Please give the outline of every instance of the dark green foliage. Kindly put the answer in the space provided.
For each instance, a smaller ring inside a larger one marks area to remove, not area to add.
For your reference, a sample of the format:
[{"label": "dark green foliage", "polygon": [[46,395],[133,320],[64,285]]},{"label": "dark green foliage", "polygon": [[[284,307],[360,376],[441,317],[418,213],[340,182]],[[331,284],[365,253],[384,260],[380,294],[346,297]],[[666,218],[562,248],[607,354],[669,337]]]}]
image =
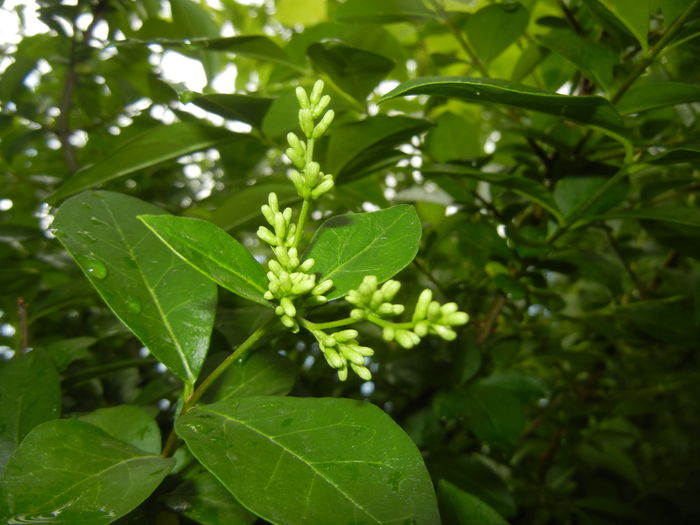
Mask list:
[{"label": "dark green foliage", "polygon": [[[696,197],[700,188],[700,0],[477,0],[283,0],[260,2],[173,0],[38,1],[41,28],[0,38],[0,514],[1,523],[128,524],[391,524],[679,525],[700,523],[700,370],[700,211]],[[311,256],[316,280],[333,279],[326,304],[314,305],[314,296],[295,298],[301,326],[285,329],[268,291],[270,250],[255,235],[270,191],[299,218],[302,201],[289,178],[287,133],[299,131],[297,87],[310,91],[316,79],[323,79],[336,120],[314,143],[314,158],[336,186],[313,202],[297,243],[302,260]],[[384,324],[357,321],[358,342],[375,350],[364,370],[341,383],[324,358],[332,331],[348,331],[351,307],[341,299],[371,274],[403,283],[391,301],[407,310]],[[416,299],[427,286],[440,304],[453,301],[472,318],[451,341],[428,335],[410,349],[377,326],[409,326]],[[175,52],[192,60],[187,86],[160,62]]]}]

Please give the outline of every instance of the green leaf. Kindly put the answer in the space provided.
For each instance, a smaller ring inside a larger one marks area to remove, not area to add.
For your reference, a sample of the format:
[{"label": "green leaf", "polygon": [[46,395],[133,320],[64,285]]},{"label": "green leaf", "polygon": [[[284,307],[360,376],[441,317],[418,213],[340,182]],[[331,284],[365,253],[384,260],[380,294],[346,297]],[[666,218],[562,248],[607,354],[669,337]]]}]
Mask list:
[{"label": "green leaf", "polygon": [[464,408],[469,427],[479,439],[501,447],[513,447],[517,442],[525,426],[525,418],[522,403],[510,392],[506,389],[480,382],[476,382],[467,389],[464,399]]},{"label": "green leaf", "polygon": [[[554,190],[554,198],[559,208],[565,216],[569,216],[596,194],[598,190],[610,180],[606,177],[591,176],[587,177],[567,177],[559,180]],[[598,214],[617,205],[625,199],[629,189],[629,184],[626,180],[622,180],[608,189],[594,204],[587,209],[584,216]]]},{"label": "green leaf", "polygon": [[659,1],[664,20],[664,21],[668,26],[689,6],[687,0],[661,0]]},{"label": "green leaf", "polygon": [[325,20],[327,16],[327,8],[326,4],[327,0],[277,0],[276,6],[275,18],[281,23],[289,26],[300,25],[311,26],[319,23]]},{"label": "green leaf", "polygon": [[428,177],[437,175],[441,176],[445,175],[457,178],[465,178],[484,181],[506,188],[535,202],[551,213],[559,221],[563,221],[563,216],[549,191],[541,183],[523,176],[517,176],[486,172],[476,169],[458,165],[442,164],[425,165],[421,170]]},{"label": "green leaf", "polygon": [[347,522],[373,524],[407,523],[432,525],[439,522],[433,487],[419,452],[408,436],[383,412],[373,405],[347,399],[319,398],[291,398],[262,396],[242,398],[196,407],[178,420],[175,428],[197,459],[219,479],[238,501],[261,517],[276,524],[331,523]]},{"label": "green leaf", "polygon": [[649,17],[652,4],[652,0],[600,0],[601,3],[633,34],[640,44],[645,53],[648,48],[647,36],[649,24]]},{"label": "green leaf", "polygon": [[390,278],[412,261],[418,250],[422,231],[420,222],[413,206],[407,205],[399,205],[387,209],[374,212],[343,215],[333,217],[324,222],[314,236],[304,257],[316,260],[313,271],[319,273],[321,279],[332,279],[334,287],[328,295],[329,299],[339,298],[358,286],[365,275],[376,275],[380,282]]},{"label": "green leaf", "polygon": [[585,39],[567,27],[554,27],[546,34],[538,36],[537,40],[543,45],[564,57],[576,66],[590,79],[597,85],[606,90],[608,89],[613,79],[613,69],[619,58],[617,54],[609,48]]},{"label": "green leaf", "polygon": [[403,96],[422,94],[455,98],[481,104],[495,104],[531,110],[564,117],[576,122],[588,125],[620,135],[624,133],[624,124],[620,116],[610,102],[600,96],[571,96],[552,94],[499,80],[462,77],[421,77],[404,82],[381,98],[380,102]]},{"label": "green leaf", "polygon": [[635,86],[625,93],[616,105],[618,111],[622,114],[638,113],[646,110],[680,104],[695,102],[700,102],[700,86],[688,83],[674,82],[656,82]]},{"label": "green leaf", "polygon": [[351,23],[369,23],[390,24],[398,22],[421,20],[436,18],[435,14],[427,9],[421,0],[384,0],[380,1],[370,0],[348,0],[338,6],[333,16],[338,22]]},{"label": "green leaf", "polygon": [[486,63],[490,62],[522,35],[528,25],[529,13],[527,9],[518,2],[489,5],[478,10],[468,18],[465,28],[469,41],[478,57]]},{"label": "green leaf", "polygon": [[334,85],[360,102],[364,102],[367,97],[378,83],[394,68],[395,61],[378,54],[349,46],[337,41],[326,41],[313,44],[307,49],[307,53],[316,69],[325,74],[330,78]]},{"label": "green leaf", "polygon": [[700,209],[693,207],[677,207],[658,207],[616,211],[590,217],[586,221],[598,221],[616,219],[634,219],[641,220],[658,221],[697,227],[700,227]]},{"label": "green leaf", "polygon": [[87,192],[68,199],[59,209],[53,224],[56,236],[71,254],[100,295],[115,314],[143,343],[149,350],[179,378],[187,382],[195,382],[208,348],[210,335],[213,325],[217,291],[214,283],[194,270],[166,246],[137,219],[138,214],[164,214],[161,209],[129,196],[108,192]]},{"label": "green leaf", "polygon": [[104,408],[82,415],[76,419],[90,424],[99,428],[111,436],[150,454],[157,455],[161,453],[161,434],[157,423],[151,414],[141,407],[126,405],[120,405],[114,407]]},{"label": "green leaf", "polygon": [[344,178],[357,177],[378,161],[387,157],[393,153],[393,148],[407,141],[413,136],[418,134],[430,127],[431,123],[427,120],[411,118],[400,116],[390,116],[378,115],[361,121],[333,127],[331,131],[325,166],[329,172],[335,175],[336,181]]},{"label": "green leaf", "polygon": [[96,525],[107,524],[128,513],[148,497],[171,470],[175,460],[146,454],[128,444],[113,438],[95,426],[77,420],[56,420],[39,425],[26,437],[8,463],[0,484],[6,516],[14,523],[48,522],[70,525]]},{"label": "green leaf", "polygon": [[643,158],[641,162],[658,165],[669,165],[689,163],[689,164],[696,165],[700,162],[700,149],[694,148],[676,148],[657,155],[653,155]]},{"label": "green leaf", "polygon": [[276,395],[283,396],[290,392],[296,381],[296,367],[290,359],[273,351],[258,351],[250,355],[244,362],[236,362],[226,370],[211,389],[211,395],[206,399],[217,400],[223,400],[235,397],[241,397],[259,395]]},{"label": "green leaf", "polygon": [[63,339],[39,346],[40,348],[50,356],[57,370],[60,372],[64,371],[72,362],[83,359],[89,358],[90,353],[87,349],[98,340],[93,337],[77,337],[75,338]]},{"label": "green leaf", "polygon": [[301,200],[293,185],[286,182],[269,182],[254,185],[235,192],[227,199],[218,205],[211,218],[212,222],[227,231],[237,229],[257,219],[262,220],[261,205],[265,203],[270,192],[276,192],[281,207]]},{"label": "green leaf", "polygon": [[216,114],[230,120],[235,120],[250,124],[253,128],[260,129],[265,115],[271,104],[273,99],[266,97],[238,94],[206,94],[196,96],[188,101],[194,104],[205,110]]},{"label": "green leaf", "polygon": [[221,286],[242,297],[264,305],[269,305],[263,296],[267,288],[267,278],[264,269],[238,241],[214,224],[200,219],[174,216],[173,215],[143,215],[138,217],[150,230],[181,258],[204,275]]},{"label": "green leaf", "polygon": [[115,146],[112,151],[89,166],[77,172],[49,197],[53,203],[79,192],[132,173],[190,153],[217,146],[228,140],[235,139],[237,135],[226,130],[198,124],[182,122],[168,125],[161,125],[147,130]]},{"label": "green leaf", "polygon": [[12,453],[26,435],[39,424],[60,417],[61,395],[58,374],[47,354],[39,349],[19,356],[7,362],[0,362],[0,472]]},{"label": "green leaf", "polygon": [[263,35],[236,35],[238,36],[210,39],[193,39],[192,44],[213,51],[225,51],[255,59],[270,61],[286,65],[290,64],[289,58],[283,49],[267,36]]},{"label": "green leaf", "polygon": [[438,162],[445,162],[460,159],[475,158],[482,154],[482,150],[477,127],[473,121],[451,112],[445,112],[435,119],[436,126],[428,131],[425,140],[425,145],[430,155]]},{"label": "green leaf", "polygon": [[438,498],[440,505],[440,509],[443,522],[458,525],[508,525],[501,515],[484,502],[475,496],[467,492],[461,490],[454,485],[444,480],[440,480],[438,484]]},{"label": "green leaf", "polygon": [[237,502],[230,492],[226,490],[216,478],[206,470],[199,470],[194,472],[188,471],[184,476],[184,481],[171,492],[165,495],[163,499],[167,506],[200,524],[207,525],[249,525],[256,521],[257,517],[249,512]]}]

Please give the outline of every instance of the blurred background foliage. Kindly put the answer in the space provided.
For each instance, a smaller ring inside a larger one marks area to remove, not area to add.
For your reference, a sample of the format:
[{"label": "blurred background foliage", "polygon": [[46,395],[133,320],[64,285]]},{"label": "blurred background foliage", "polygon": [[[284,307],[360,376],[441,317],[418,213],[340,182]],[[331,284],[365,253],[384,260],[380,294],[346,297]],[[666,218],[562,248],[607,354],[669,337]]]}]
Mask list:
[{"label": "blurred background foliage", "polygon": [[[516,3],[473,0],[280,0],[199,2],[195,0],[42,0],[36,5],[4,0],[2,17],[19,19],[19,34],[6,34],[0,53],[0,347],[6,360],[27,347],[47,349],[62,377],[64,415],[124,403],[145,406],[169,419],[180,388],[109,311],[50,232],[53,207],[69,195],[93,186],[130,194],[178,214],[208,219],[229,231],[256,255],[266,255],[253,233],[261,221],[258,208],[270,190],[288,204],[296,200],[282,153],[286,133],[297,127],[294,88],[325,79],[337,120],[317,149],[323,170],[335,174],[338,188],[313,211],[313,225],[331,214],[379,209],[395,203],[414,203],[423,222],[422,248],[415,262],[400,275],[407,298],[429,285],[441,300],[454,300],[473,317],[454,342],[431,340],[408,352],[368,329],[362,337],[375,349],[373,382],[337,382],[312,342],[280,331],[267,345],[294,362],[299,374],[292,395],[364,398],[386,410],[416,441],[434,478],[472,495],[456,503],[441,491],[445,523],[468,523],[466,512],[488,505],[483,523],[498,523],[498,514],[512,524],[700,523],[699,483],[700,387],[698,364],[700,309],[700,214],[695,197],[700,186],[700,7],[689,0],[522,0]],[[261,317],[261,310],[222,290],[211,352],[212,363],[230,351]],[[168,498],[157,492],[148,503],[168,523],[228,523],[167,510]],[[546,93],[583,98],[580,113],[569,113],[571,98],[534,99]],[[415,86],[403,96],[380,98],[399,86]]]}]

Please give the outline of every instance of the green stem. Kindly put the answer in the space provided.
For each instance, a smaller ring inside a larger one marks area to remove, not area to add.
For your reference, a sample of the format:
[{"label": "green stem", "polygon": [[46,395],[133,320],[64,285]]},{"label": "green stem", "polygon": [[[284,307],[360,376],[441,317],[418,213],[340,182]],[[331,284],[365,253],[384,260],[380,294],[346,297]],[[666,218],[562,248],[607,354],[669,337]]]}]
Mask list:
[{"label": "green stem", "polygon": [[358,322],[359,320],[349,317],[335,321],[322,323],[315,323],[303,318],[298,318],[300,324],[309,330],[324,330],[347,326]]},{"label": "green stem", "polygon": [[445,24],[455,37],[455,38],[466,53],[470,58],[473,64],[485,79],[489,77],[488,71],[477,55],[470,46],[459,29],[450,18],[449,15],[443,6],[436,0],[429,0],[431,5],[433,6],[440,16]]},{"label": "green stem", "polygon": [[624,94],[643,73],[681,28],[684,23],[696,8],[700,0],[693,0],[686,9],[669,27],[644,58],[637,65],[611,98],[612,103],[617,102]]},{"label": "green stem", "polygon": [[293,247],[297,249],[303,236],[303,230],[307,216],[308,216],[310,205],[309,199],[304,199],[302,205],[296,227],[296,232],[294,236],[294,240]]},{"label": "green stem", "polygon": [[[273,317],[255,331],[231,354],[211,373],[202,382],[186,399],[178,416],[179,417],[188,412],[212,385],[226,370],[231,365],[238,360],[246,357],[256,342],[267,332],[267,328],[275,318]],[[177,447],[177,437],[174,428],[170,433],[162,452],[162,457],[171,457]]]},{"label": "green stem", "polygon": [[[622,97],[645,71],[658,55],[681,28],[687,19],[696,8],[700,0],[693,0],[685,11],[673,22],[647,54],[635,67],[615,92],[611,98],[613,104],[619,101]],[[574,148],[574,152],[580,152],[585,144],[590,138],[593,132],[590,128]]]},{"label": "green stem", "polygon": [[374,314],[368,313],[367,320],[381,327],[390,327],[400,329],[413,329],[416,323],[410,322],[400,322],[398,323],[391,321],[386,320]]}]

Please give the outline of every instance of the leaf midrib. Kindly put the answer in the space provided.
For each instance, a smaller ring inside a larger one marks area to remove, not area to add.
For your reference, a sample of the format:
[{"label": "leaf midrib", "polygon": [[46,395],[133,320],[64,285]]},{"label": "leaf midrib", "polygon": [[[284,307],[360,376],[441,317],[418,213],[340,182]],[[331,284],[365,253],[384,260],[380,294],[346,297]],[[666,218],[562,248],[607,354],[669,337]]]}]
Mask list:
[{"label": "leaf midrib", "polygon": [[253,426],[249,422],[237,419],[229,414],[218,412],[209,408],[199,407],[201,411],[212,413],[229,421],[239,424],[266,439],[308,467],[312,470],[315,476],[322,479],[336,490],[351,503],[363,512],[377,523],[383,522],[362,505],[358,502],[349,494],[344,491],[329,478],[320,471],[314,467],[314,464],[310,462],[305,458],[276,440],[275,437],[266,434]]}]

